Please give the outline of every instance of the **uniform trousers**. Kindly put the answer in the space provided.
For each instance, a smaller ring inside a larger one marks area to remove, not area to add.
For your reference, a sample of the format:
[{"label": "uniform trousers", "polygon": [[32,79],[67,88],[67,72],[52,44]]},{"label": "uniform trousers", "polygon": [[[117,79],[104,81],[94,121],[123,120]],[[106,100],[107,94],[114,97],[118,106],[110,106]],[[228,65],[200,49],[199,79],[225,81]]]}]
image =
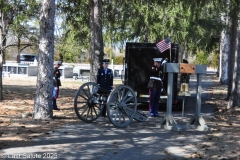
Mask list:
[{"label": "uniform trousers", "polygon": [[154,89],[152,88],[149,89],[150,101],[149,106],[150,116],[155,116],[155,117],[159,116],[158,111],[159,103],[161,92],[161,91],[156,90],[152,90]]},{"label": "uniform trousers", "polygon": [[57,109],[56,100],[55,98],[52,102],[53,106],[53,109]]}]

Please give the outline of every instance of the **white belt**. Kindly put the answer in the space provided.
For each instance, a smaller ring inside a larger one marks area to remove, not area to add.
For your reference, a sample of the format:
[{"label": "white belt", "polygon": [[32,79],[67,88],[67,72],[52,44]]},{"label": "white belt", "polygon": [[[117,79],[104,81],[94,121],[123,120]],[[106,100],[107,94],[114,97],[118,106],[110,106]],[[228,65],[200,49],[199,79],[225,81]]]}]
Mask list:
[{"label": "white belt", "polygon": [[150,77],[150,79],[158,80],[161,81],[161,78],[155,77]]}]

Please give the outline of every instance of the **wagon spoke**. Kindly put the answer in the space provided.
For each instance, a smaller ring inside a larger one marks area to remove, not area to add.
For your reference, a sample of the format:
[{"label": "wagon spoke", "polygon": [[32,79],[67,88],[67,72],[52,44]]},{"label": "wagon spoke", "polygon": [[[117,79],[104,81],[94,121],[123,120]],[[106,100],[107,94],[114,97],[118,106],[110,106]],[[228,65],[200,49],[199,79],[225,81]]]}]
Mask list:
[{"label": "wagon spoke", "polygon": [[80,109],[79,107],[79,111],[81,108],[86,108],[82,111],[82,115],[81,113],[82,116],[88,109],[88,106],[86,105],[82,106]]},{"label": "wagon spoke", "polygon": [[94,107],[92,107],[92,109],[95,115],[97,115],[97,113],[96,108],[100,109],[99,108],[95,103]]},{"label": "wagon spoke", "polygon": [[77,101],[78,104],[85,103],[87,103],[87,101]]},{"label": "wagon spoke", "polygon": [[130,92],[129,90],[122,99],[124,102],[127,97],[129,92],[130,94]]},{"label": "wagon spoke", "polygon": [[89,98],[87,97],[86,97],[83,95],[79,94],[79,96],[86,100]]},{"label": "wagon spoke", "polygon": [[129,102],[130,100],[134,100],[134,97],[130,97],[125,101],[126,103]]}]

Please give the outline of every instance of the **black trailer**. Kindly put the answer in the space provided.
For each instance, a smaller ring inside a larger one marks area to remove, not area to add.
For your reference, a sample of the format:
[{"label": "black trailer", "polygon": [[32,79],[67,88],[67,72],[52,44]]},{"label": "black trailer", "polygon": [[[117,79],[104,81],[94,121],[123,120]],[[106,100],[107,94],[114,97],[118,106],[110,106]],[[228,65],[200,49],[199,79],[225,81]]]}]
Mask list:
[{"label": "black trailer", "polygon": [[[165,59],[167,58],[169,63],[181,63],[182,56],[179,55],[179,45],[172,43],[171,48],[161,53],[157,47],[156,48],[156,43],[137,43],[128,42],[126,45],[125,55],[124,66],[125,73],[123,83],[131,87],[135,92],[137,99],[137,103],[142,103],[149,102],[149,91],[147,87],[148,82],[150,77],[149,74],[149,70],[153,64],[153,58],[160,58]],[[172,93],[173,101],[172,99],[173,105],[179,105],[181,104],[180,100],[177,95],[179,86],[179,78],[178,74],[174,74],[173,79],[173,88]],[[167,98],[168,74],[164,72],[164,66],[163,68],[163,80],[164,90],[161,94],[160,103],[167,103]]]}]

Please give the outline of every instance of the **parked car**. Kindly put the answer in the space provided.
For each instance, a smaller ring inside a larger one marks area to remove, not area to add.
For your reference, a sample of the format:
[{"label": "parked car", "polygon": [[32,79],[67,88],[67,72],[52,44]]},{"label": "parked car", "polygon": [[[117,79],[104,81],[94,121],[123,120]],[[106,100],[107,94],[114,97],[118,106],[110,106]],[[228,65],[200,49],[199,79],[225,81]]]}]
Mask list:
[{"label": "parked car", "polygon": [[24,61],[34,62],[35,59],[38,60],[38,55],[34,54],[20,54],[19,58],[18,55],[17,57],[17,61],[19,59],[19,62]]}]

